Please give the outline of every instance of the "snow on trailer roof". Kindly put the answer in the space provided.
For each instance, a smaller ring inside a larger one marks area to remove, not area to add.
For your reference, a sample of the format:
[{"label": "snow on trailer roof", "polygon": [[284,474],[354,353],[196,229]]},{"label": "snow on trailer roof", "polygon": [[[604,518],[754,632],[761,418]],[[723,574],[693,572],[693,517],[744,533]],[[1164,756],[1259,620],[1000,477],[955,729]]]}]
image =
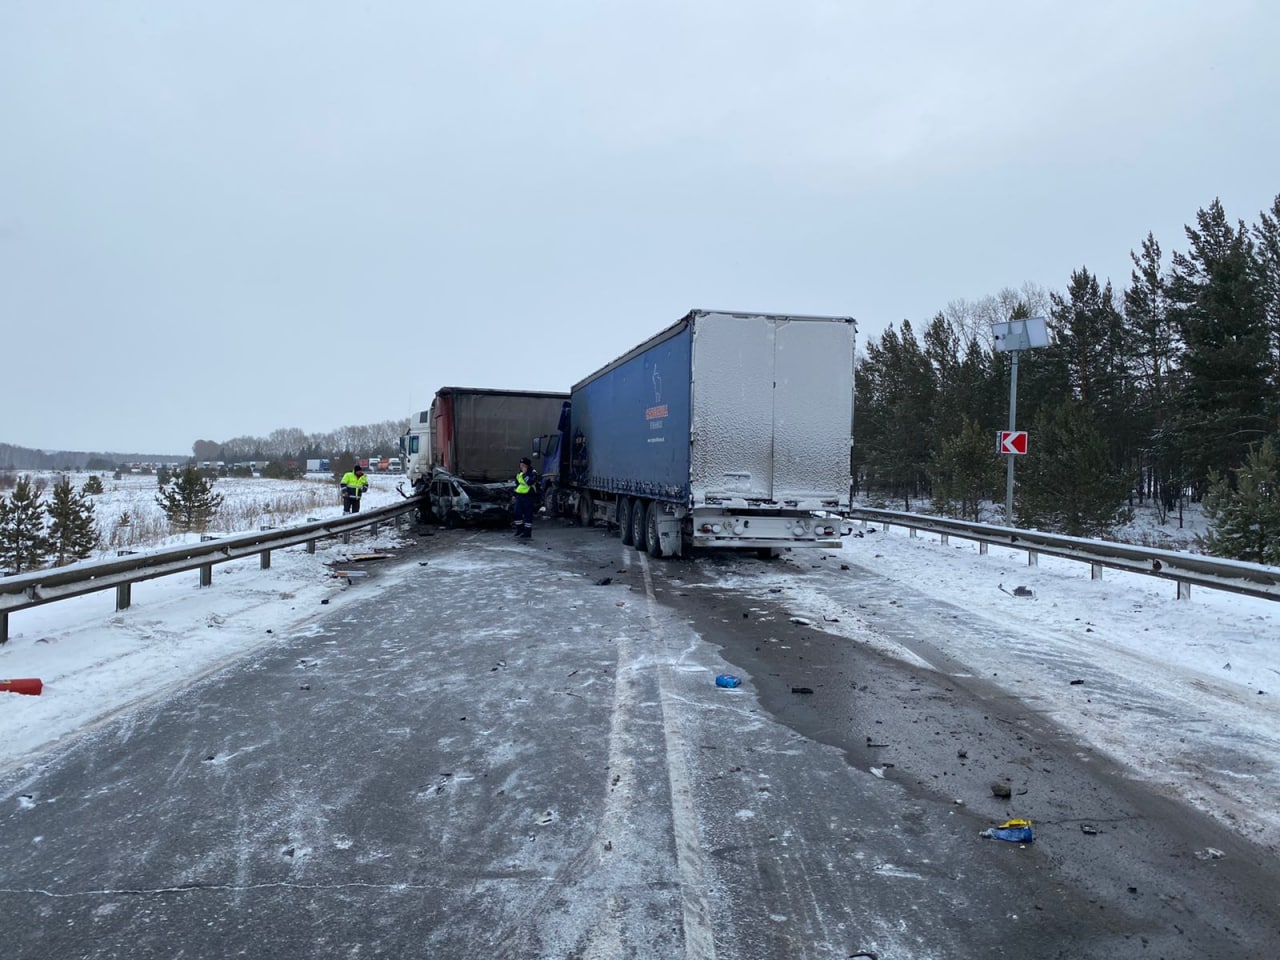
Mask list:
[{"label": "snow on trailer roof", "polygon": [[785,320],[840,322],[854,325],[856,331],[856,318],[849,316],[807,315],[777,312],[716,310],[694,308],[677,321],[595,371],[573,385],[572,390],[576,391],[586,384],[625,363],[636,356],[645,352],[654,346],[676,335],[699,318],[713,315],[747,319],[762,317]]}]

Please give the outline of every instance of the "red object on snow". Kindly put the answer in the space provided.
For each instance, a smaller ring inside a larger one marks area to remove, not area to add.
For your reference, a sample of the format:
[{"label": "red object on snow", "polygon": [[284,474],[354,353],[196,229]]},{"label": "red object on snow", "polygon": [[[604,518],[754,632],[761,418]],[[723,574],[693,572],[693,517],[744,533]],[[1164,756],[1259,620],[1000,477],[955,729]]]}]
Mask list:
[{"label": "red object on snow", "polygon": [[0,680],[0,692],[9,692],[30,695],[40,695],[44,686],[39,678],[20,678],[14,679]]}]

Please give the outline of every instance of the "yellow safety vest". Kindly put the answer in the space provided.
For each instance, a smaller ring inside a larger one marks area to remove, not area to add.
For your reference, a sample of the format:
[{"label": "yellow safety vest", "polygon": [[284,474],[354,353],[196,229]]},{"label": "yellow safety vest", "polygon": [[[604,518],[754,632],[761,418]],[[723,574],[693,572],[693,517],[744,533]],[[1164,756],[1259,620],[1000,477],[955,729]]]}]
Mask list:
[{"label": "yellow safety vest", "polygon": [[528,494],[532,492],[532,486],[528,476],[523,472],[519,472],[516,477],[516,492],[518,495],[523,494]]}]

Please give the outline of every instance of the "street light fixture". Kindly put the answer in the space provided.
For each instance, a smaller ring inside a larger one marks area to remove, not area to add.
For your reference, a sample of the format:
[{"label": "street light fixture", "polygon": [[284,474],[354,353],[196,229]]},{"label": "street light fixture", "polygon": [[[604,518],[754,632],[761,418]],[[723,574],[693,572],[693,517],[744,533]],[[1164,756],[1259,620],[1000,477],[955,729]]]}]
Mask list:
[{"label": "street light fixture", "polygon": [[[992,324],[995,351],[1011,353],[1011,365],[1009,415],[1009,434],[1016,432],[1016,404],[1019,351],[1048,346],[1049,341],[1046,318],[1040,317],[1031,317]],[[1005,517],[1008,524],[1013,526],[1014,464],[1016,453],[1008,451],[1007,458]]]}]

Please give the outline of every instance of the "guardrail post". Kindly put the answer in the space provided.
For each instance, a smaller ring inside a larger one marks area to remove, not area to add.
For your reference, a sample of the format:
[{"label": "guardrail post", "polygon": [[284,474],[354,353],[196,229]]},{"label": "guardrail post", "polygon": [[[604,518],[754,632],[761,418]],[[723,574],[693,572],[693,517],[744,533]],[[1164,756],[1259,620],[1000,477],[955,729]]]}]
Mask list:
[{"label": "guardrail post", "polygon": [[1028,566],[1034,567],[1038,565],[1038,552],[1035,550],[1027,550],[1028,556]]},{"label": "guardrail post", "polygon": [[270,569],[271,563],[271,551],[265,550],[260,553],[260,569],[265,570]]},{"label": "guardrail post", "polygon": [[403,523],[405,514],[399,512],[395,517],[395,526],[398,533],[403,530]]},{"label": "guardrail post", "polygon": [[945,546],[949,544],[949,534],[943,532],[940,536],[940,543]]},{"label": "guardrail post", "polygon": [[984,541],[979,541],[979,555],[988,555],[988,543]]},{"label": "guardrail post", "polygon": [[131,604],[131,583],[123,583],[116,586],[116,606],[115,608],[117,612],[128,609]]},{"label": "guardrail post", "polygon": [[1099,563],[1091,563],[1091,580],[1103,580],[1103,566]]},{"label": "guardrail post", "polygon": [[914,526],[909,529],[909,538],[916,538],[918,534],[917,530]]},{"label": "guardrail post", "polygon": [[306,553],[314,555],[316,551],[316,540],[313,539],[306,541]]},{"label": "guardrail post", "polygon": [[1190,599],[1191,593],[1191,583],[1183,580],[1177,580],[1177,600]]},{"label": "guardrail post", "polygon": [[200,587],[208,587],[212,585],[213,568],[213,564],[206,564],[199,567],[200,572],[199,583]]},{"label": "guardrail post", "polygon": [[378,536],[379,530],[379,524],[375,522],[376,523],[371,524],[371,536],[375,538]]},{"label": "guardrail post", "polygon": [[351,535],[349,531],[345,531],[342,535],[342,541],[344,545],[349,545],[351,542]]}]

